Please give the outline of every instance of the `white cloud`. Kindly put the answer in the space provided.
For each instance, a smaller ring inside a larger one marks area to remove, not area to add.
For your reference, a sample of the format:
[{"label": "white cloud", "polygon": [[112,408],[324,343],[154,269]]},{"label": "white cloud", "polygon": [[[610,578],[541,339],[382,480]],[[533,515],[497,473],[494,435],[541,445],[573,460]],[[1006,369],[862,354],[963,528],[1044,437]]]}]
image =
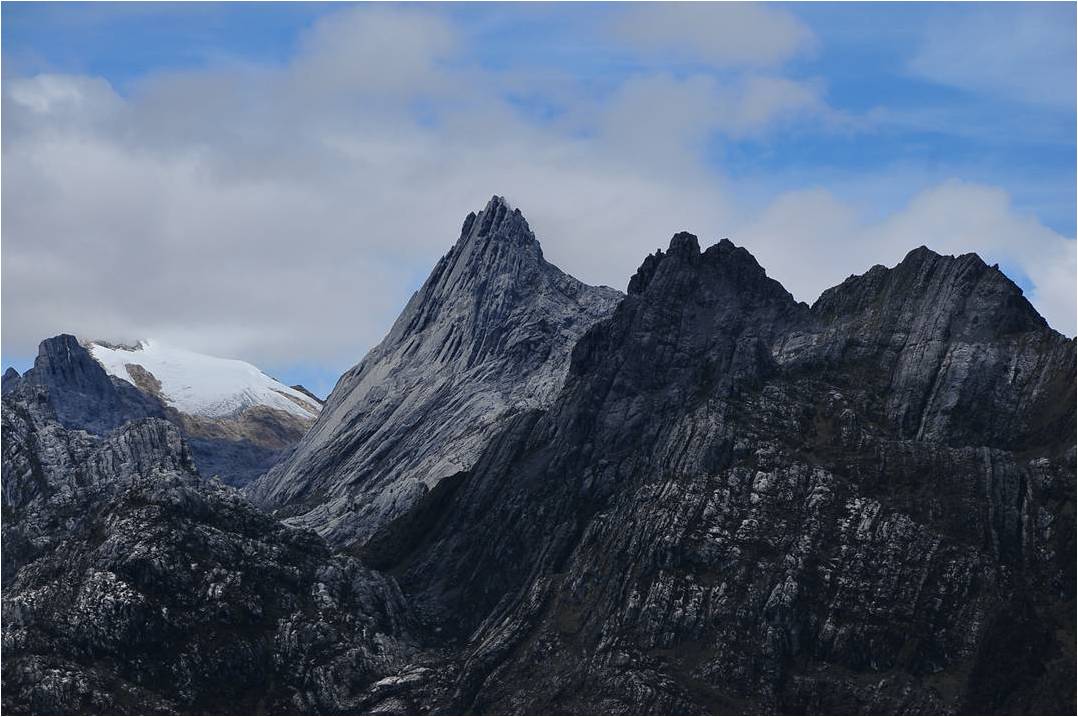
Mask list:
[{"label": "white cloud", "polygon": [[450,76],[438,67],[458,47],[457,33],[445,20],[435,15],[407,10],[372,7],[360,12],[336,14],[320,19],[303,39],[300,53],[291,68],[300,91],[323,92],[327,90],[360,92],[410,96],[418,92],[449,92],[452,88],[445,85]]},{"label": "white cloud", "polygon": [[718,67],[755,66],[776,66],[814,47],[816,40],[811,30],[791,14],[767,5],[741,2],[694,3],[643,3],[631,5],[615,25],[615,33],[624,41],[643,52],[660,54],[677,59],[702,62]]},{"label": "white cloud", "polygon": [[[563,88],[574,103],[573,117],[549,125],[530,121],[499,94],[512,78],[463,63],[459,28],[437,14],[364,7],[335,14],[313,27],[293,61],[278,67],[235,64],[145,77],[124,97],[99,78],[50,75],[7,79],[3,89],[3,342],[5,355],[30,355],[41,338],[63,331],[116,339],[153,337],[198,351],[240,357],[264,366],[304,360],[344,369],[378,341],[432,264],[455,241],[463,217],[498,192],[526,213],[549,259],[585,281],[623,287],[644,256],[684,228],[710,243],[725,235],[752,248],[765,266],[801,298],[920,243],[927,227],[983,250],[977,232],[944,232],[939,202],[914,203],[905,212],[919,221],[875,226],[864,241],[856,208],[820,190],[785,195],[759,217],[745,218],[739,190],[716,173],[700,150],[713,132],[758,136],[782,120],[829,115],[818,89],[754,70],[740,77],[633,75],[609,96],[590,98],[580,86]],[[997,196],[966,189],[961,218],[973,228],[987,206],[1012,236],[1032,235],[1031,245],[1058,252],[1066,246],[1034,221],[1020,218]],[[1037,284],[1037,306],[1056,313],[1074,274],[1039,271],[1029,251],[1021,266]],[[415,102],[427,102],[429,112],[416,114]],[[990,246],[1003,246],[999,228]]]},{"label": "white cloud", "polygon": [[779,280],[797,299],[812,302],[823,290],[840,282],[852,273],[860,273],[876,262],[871,260],[875,252],[858,239],[859,220],[855,210],[821,187],[784,193],[778,197],[756,217],[750,219],[730,235],[732,241],[749,249],[771,276]]},{"label": "white cloud", "polygon": [[693,75],[683,78],[658,73],[630,77],[599,110],[600,141],[618,148],[631,148],[634,161],[646,160],[648,164],[670,166],[694,163],[708,140],[717,132],[732,138],[759,136],[792,118],[802,121],[812,119],[829,120],[838,116],[824,102],[818,87],[782,78],[750,75],[735,82],[724,83],[708,75]]},{"label": "white cloud", "polygon": [[948,14],[931,24],[909,64],[910,72],[942,84],[999,97],[1054,106],[1073,112],[1075,107],[1075,7],[1073,3],[1020,3],[1011,5],[994,3],[987,5],[970,4],[953,15]]},{"label": "white cloud", "polygon": [[743,82],[739,92],[728,97],[724,105],[725,112],[723,126],[734,136],[753,135],[779,121],[795,116],[802,118],[807,116],[838,117],[826,105],[822,98],[819,85],[777,77],[752,76]]},{"label": "white cloud", "polygon": [[7,93],[12,102],[36,115],[58,115],[63,112],[75,112],[84,116],[105,113],[117,106],[118,99],[106,81],[100,79],[66,75],[40,75],[30,78],[15,78],[11,80]]},{"label": "white cloud", "polygon": [[[526,211],[551,258],[590,280],[622,286],[645,254],[664,242],[671,215],[697,226],[719,227],[725,209],[715,194],[715,180],[687,153],[676,167],[626,153],[628,138],[606,141],[530,124],[489,88],[494,84],[478,70],[442,67],[441,55],[458,43],[453,27],[437,16],[364,9],[341,14],[315,28],[295,61],[281,68],[236,66],[151,76],[123,99],[101,79],[43,76],[5,85],[3,248],[4,352],[29,354],[40,338],[61,331],[115,338],[150,336],[199,350],[269,363],[307,358],[346,367],[378,340],[416,285],[456,238],[463,216],[496,193],[506,194]],[[411,99],[453,89],[451,99],[437,105],[435,122],[420,122],[411,111]],[[349,39],[370,40],[371,33],[393,37],[357,53]],[[672,147],[689,139],[680,129],[663,141]],[[97,111],[99,94],[113,104],[107,114]],[[332,79],[338,65],[351,68]]]}]

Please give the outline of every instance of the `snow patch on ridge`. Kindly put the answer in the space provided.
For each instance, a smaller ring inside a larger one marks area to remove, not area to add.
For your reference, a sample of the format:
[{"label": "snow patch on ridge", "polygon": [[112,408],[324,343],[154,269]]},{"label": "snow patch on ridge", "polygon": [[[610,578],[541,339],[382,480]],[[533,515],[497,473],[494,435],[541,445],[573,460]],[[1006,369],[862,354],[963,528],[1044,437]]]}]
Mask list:
[{"label": "snow patch on ridge", "polygon": [[146,340],[135,346],[117,346],[96,342],[87,343],[87,348],[109,374],[138,386],[126,367],[130,364],[140,365],[161,383],[160,396],[167,404],[183,413],[211,418],[228,416],[253,406],[263,406],[284,411],[308,420],[318,417],[319,408],[308,396],[269,377],[253,365],[240,360],[224,359],[166,346],[157,341]]}]

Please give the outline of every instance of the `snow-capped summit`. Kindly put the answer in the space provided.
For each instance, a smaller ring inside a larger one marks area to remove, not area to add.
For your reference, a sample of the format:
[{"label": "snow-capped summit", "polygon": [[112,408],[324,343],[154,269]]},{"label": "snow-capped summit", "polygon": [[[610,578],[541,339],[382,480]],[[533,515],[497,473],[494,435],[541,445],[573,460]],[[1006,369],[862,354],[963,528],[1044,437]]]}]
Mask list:
[{"label": "snow-capped summit", "polygon": [[172,347],[155,340],[128,345],[82,340],[71,334],[61,334],[41,341],[34,366],[21,375],[13,370],[4,374],[4,399],[20,395],[43,409],[64,427],[103,437],[131,422],[154,417],[178,425],[199,473],[239,487],[264,473],[296,445],[321,412],[321,401],[301,386],[291,387],[279,382],[244,361],[224,359]]},{"label": "snow-capped summit", "polygon": [[167,405],[185,414],[207,418],[221,418],[235,415],[248,408],[259,406],[280,410],[306,420],[317,418],[320,407],[311,397],[266,375],[255,366],[240,360],[219,358],[169,346],[155,340],[145,340],[134,346],[117,345],[101,341],[92,341],[85,344],[92,355],[110,375],[129,382],[146,392],[157,396]]}]

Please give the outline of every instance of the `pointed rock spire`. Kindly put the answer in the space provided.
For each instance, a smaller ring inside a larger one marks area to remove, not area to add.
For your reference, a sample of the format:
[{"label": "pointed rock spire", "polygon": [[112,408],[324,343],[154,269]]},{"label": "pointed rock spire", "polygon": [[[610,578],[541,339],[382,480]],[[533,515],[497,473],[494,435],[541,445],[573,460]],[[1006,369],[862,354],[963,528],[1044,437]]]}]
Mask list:
[{"label": "pointed rock spire", "polygon": [[102,435],[111,431],[128,420],[145,417],[160,417],[164,415],[164,407],[160,401],[144,394],[127,382],[112,379],[74,335],[63,334],[41,341],[33,367],[19,381],[46,389],[49,404],[64,427],[77,428]]},{"label": "pointed rock spire", "polygon": [[21,377],[18,371],[12,367],[8,367],[2,377],[2,387],[0,391],[5,394],[13,389],[18,383]]},{"label": "pointed rock spire", "polygon": [[512,209],[503,196],[494,195],[479,213],[470,212],[463,223],[459,244],[478,239],[496,236],[509,239],[517,239],[534,242],[535,238],[526,220],[519,209]]},{"label": "pointed rock spire", "polygon": [[474,321],[476,330],[499,323],[498,317],[511,313],[519,302],[526,301],[529,294],[542,294],[547,283],[565,278],[574,286],[581,285],[544,260],[541,248],[522,213],[517,209],[511,209],[503,197],[495,195],[479,213],[470,213],[465,220],[459,240],[438,263],[426,281],[405,308],[383,345],[400,341],[446,319],[455,323]]},{"label": "pointed rock spire", "polygon": [[248,494],[264,505],[300,511],[293,522],[318,530],[335,542],[362,541],[409,507],[443,478],[471,467],[500,419],[522,410],[546,405],[563,384],[573,343],[592,325],[609,315],[623,296],[612,288],[587,286],[546,261],[524,216],[496,194],[480,212],[467,215],[459,239],[408,303],[385,339],[339,381],[315,426],[290,458],[254,484]]}]

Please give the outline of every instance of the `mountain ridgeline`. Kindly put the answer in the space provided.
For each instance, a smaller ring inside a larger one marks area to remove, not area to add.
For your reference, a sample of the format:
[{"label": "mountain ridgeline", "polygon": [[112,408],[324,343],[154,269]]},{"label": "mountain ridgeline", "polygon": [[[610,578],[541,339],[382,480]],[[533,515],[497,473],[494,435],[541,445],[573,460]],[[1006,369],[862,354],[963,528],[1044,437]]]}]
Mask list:
[{"label": "mountain ridgeline", "polygon": [[441,480],[472,467],[490,437],[508,416],[549,405],[563,383],[573,345],[588,328],[611,313],[623,294],[612,289],[585,285],[544,260],[540,247],[522,214],[497,196],[478,214],[468,214],[456,245],[440,261],[399,317],[385,339],[339,380],[314,426],[287,459],[248,488],[249,497],[293,525],[312,528],[338,545],[360,544],[382,527],[417,504]]},{"label": "mountain ridgeline", "polygon": [[498,197],[465,221],[460,238],[408,304],[382,343],[342,377],[312,426],[285,458],[239,492],[203,475],[182,432],[116,379],[106,385],[69,340],[47,348],[35,376],[63,373],[64,381],[4,375],[3,708],[10,712],[557,713],[1074,713],[1076,341],[1051,330],[1009,278],[974,255],[944,256],[918,247],[893,268],[877,266],[823,293],[812,306],[797,302],[747,251],[726,240],[702,250],[695,236],[682,232],[642,263],[624,293],[583,284],[547,263],[522,214]]}]

